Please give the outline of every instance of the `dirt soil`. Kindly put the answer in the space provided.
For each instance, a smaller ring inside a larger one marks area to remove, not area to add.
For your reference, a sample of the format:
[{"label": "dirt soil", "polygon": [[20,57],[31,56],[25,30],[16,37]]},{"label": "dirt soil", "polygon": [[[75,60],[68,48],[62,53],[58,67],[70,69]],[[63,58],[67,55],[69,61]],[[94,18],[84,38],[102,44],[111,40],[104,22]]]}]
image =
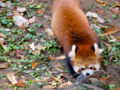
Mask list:
[{"label": "dirt soil", "polygon": [[[78,0],[81,2],[82,8],[84,12],[85,13],[89,11],[97,13],[99,17],[100,16],[103,19],[107,18],[107,19],[112,21],[115,26],[116,27],[120,27],[120,18],[118,19],[112,19],[112,17],[113,13],[109,11],[104,9],[105,11],[106,12],[102,13],[97,12],[98,8],[97,9],[98,2],[95,0]],[[105,66],[106,70],[102,69],[109,75],[111,75],[112,78],[109,79],[105,82],[108,83],[112,81],[119,86],[120,86],[120,65],[117,65],[113,63],[110,63],[106,68]],[[47,9],[45,13],[43,17],[36,17],[36,21],[33,23],[41,23],[45,24],[46,22],[47,27],[51,28],[50,24],[50,20],[48,23],[48,19],[50,19],[51,21],[52,16],[50,12],[52,4],[53,4],[53,0],[34,0],[34,4],[43,3],[47,6],[50,6],[50,9]],[[54,71],[56,70],[53,67],[56,63],[61,63],[62,66],[63,64],[63,68],[64,66],[66,70],[68,70],[65,64],[65,60],[53,61],[51,60],[49,63],[49,70]],[[44,29],[45,29],[44,27],[42,28],[38,28],[36,29],[36,33],[42,33],[45,39],[48,41],[52,39],[55,41],[56,41],[56,40],[47,34]],[[11,90],[13,89],[9,89],[7,85],[5,84],[10,83],[8,80],[3,80],[1,77],[0,79],[0,88],[4,89],[2,90]],[[12,71],[11,67],[9,67],[5,69],[0,69],[0,75],[4,74],[5,76],[8,72]],[[67,80],[70,80],[74,82],[75,79],[68,73],[64,72],[63,73],[64,75]],[[109,4],[112,4],[116,1],[120,1],[118,0],[103,0]],[[23,76],[28,78],[29,79],[34,79],[28,74],[23,74]],[[63,51],[60,53],[56,53],[52,55],[54,56],[59,56],[63,54],[64,54]],[[120,37],[120,32],[118,32],[113,35],[115,37]],[[94,3],[94,4],[96,8],[94,9],[89,9],[89,7],[91,7],[93,3]],[[25,3],[32,1],[30,0],[20,0],[20,2],[27,2]],[[41,68],[44,64],[45,63],[41,63],[40,66],[36,66],[39,68]],[[89,23],[92,24],[93,22],[92,18],[91,21],[89,18]],[[57,71],[56,72],[56,74],[62,73]],[[47,56],[49,57],[49,55],[47,52],[46,55]],[[103,24],[101,25],[108,25],[105,23]],[[45,16],[49,17],[48,18],[44,17]],[[45,75],[40,74],[43,76]],[[31,13],[33,13],[32,11]],[[31,40],[30,42],[32,42]],[[119,10],[120,12],[120,9]]]}]

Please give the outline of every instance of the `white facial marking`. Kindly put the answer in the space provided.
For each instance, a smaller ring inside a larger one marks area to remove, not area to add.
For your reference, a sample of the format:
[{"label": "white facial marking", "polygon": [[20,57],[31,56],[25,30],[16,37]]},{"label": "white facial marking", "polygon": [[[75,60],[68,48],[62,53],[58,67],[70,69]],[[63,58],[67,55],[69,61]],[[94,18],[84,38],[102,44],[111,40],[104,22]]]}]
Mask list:
[{"label": "white facial marking", "polygon": [[100,49],[96,43],[94,45],[95,50],[95,54],[98,56],[100,56],[100,55],[104,50],[105,49]]},{"label": "white facial marking", "polygon": [[101,69],[100,68],[100,64],[95,64],[94,66],[96,69],[97,70]]},{"label": "white facial marking", "polygon": [[74,71],[77,72],[78,72],[78,71],[80,68],[81,67],[75,66],[74,67]]},{"label": "white facial marking", "polygon": [[75,52],[76,46],[74,45],[73,44],[72,49],[69,53],[68,56],[72,58],[76,57],[75,56]]},{"label": "white facial marking", "polygon": [[80,68],[84,68],[85,70],[85,66],[80,66]]},{"label": "white facial marking", "polygon": [[89,74],[89,76],[93,74],[94,70],[90,69],[86,69],[82,71],[82,74],[86,76],[88,76],[85,74]]},{"label": "white facial marking", "polygon": [[91,68],[89,67],[93,67],[93,65],[89,65],[88,67]]}]

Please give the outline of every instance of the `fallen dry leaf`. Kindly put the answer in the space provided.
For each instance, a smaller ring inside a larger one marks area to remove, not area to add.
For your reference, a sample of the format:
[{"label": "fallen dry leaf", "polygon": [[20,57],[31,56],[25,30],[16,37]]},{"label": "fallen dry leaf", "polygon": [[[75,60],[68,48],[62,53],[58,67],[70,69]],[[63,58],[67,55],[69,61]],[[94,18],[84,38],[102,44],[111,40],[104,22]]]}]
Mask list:
[{"label": "fallen dry leaf", "polygon": [[48,57],[52,60],[61,60],[65,59],[65,55],[63,55],[56,57],[50,56]]},{"label": "fallen dry leaf", "polygon": [[60,74],[57,78],[52,76],[50,77],[52,78],[56,81],[60,82],[58,83],[63,83],[64,75],[62,74]]},{"label": "fallen dry leaf", "polygon": [[29,50],[28,45],[24,43],[23,45],[25,49],[25,50]]},{"label": "fallen dry leaf", "polygon": [[24,6],[23,8],[17,7],[17,11],[20,12],[25,12],[26,10],[26,8]]},{"label": "fallen dry leaf", "polygon": [[6,37],[5,34],[1,33],[0,32],[0,37],[5,38]]},{"label": "fallen dry leaf", "polygon": [[51,29],[49,28],[45,28],[45,32],[46,31],[48,35],[54,36],[54,35]]},{"label": "fallen dry leaf", "polygon": [[120,28],[114,28],[110,29],[105,33],[100,36],[102,37],[113,34],[119,31],[120,31]]},{"label": "fallen dry leaf", "polygon": [[87,18],[88,17],[92,17],[97,18],[97,19],[100,23],[104,23],[105,21],[105,20],[99,17],[96,13],[93,13],[89,11],[86,13]]},{"label": "fallen dry leaf", "polygon": [[8,67],[8,63],[1,63],[0,66],[0,68],[7,68]]},{"label": "fallen dry leaf", "polygon": [[44,10],[38,9],[37,12],[39,14],[44,14],[46,12]]},{"label": "fallen dry leaf", "polygon": [[52,60],[54,60],[56,59],[52,56],[50,56],[48,57]]},{"label": "fallen dry leaf", "polygon": [[36,68],[37,63],[34,61],[32,64],[32,70]]},{"label": "fallen dry leaf", "polygon": [[69,81],[67,83],[68,86],[72,85],[72,83],[73,82]]},{"label": "fallen dry leaf", "polygon": [[50,85],[45,85],[47,86],[43,86],[43,89],[56,89],[57,87]]},{"label": "fallen dry leaf", "polygon": [[55,57],[55,60],[62,60],[66,58],[65,55],[60,55],[62,56]]},{"label": "fallen dry leaf", "polygon": [[117,88],[113,88],[116,90],[120,90],[120,87],[115,87]]},{"label": "fallen dry leaf", "polygon": [[0,5],[1,7],[5,7],[6,6],[5,3],[4,3],[0,1]]},{"label": "fallen dry leaf", "polygon": [[51,78],[49,77],[41,77],[41,81],[43,81],[43,82],[48,80],[49,79]]},{"label": "fallen dry leaf", "polygon": [[96,19],[92,21],[95,23],[101,23]]},{"label": "fallen dry leaf", "polygon": [[47,48],[44,46],[35,46],[33,41],[32,44],[28,44],[30,48],[34,51],[36,49],[40,50],[41,52],[41,50]]},{"label": "fallen dry leaf", "polygon": [[56,70],[60,72],[64,72],[64,69],[59,67],[55,67]]},{"label": "fallen dry leaf", "polygon": [[18,28],[25,29],[28,33],[28,27],[25,26],[25,23],[23,23],[22,26],[21,26]]},{"label": "fallen dry leaf", "polygon": [[95,10],[99,13],[104,13],[106,11],[104,10]]},{"label": "fallen dry leaf", "polygon": [[106,3],[104,1],[98,0],[96,1],[99,2],[102,6],[106,6]]},{"label": "fallen dry leaf", "polygon": [[115,6],[116,6],[120,7],[120,3],[117,1],[115,1]]},{"label": "fallen dry leaf", "polygon": [[14,15],[18,15],[19,16],[20,15],[19,12],[15,11],[13,11]]},{"label": "fallen dry leaf", "polygon": [[18,15],[14,15],[13,18],[14,21],[15,19],[15,25],[19,26],[20,28],[23,24],[24,22],[24,25],[28,25],[29,24],[28,20],[21,16],[17,14]]},{"label": "fallen dry leaf", "polygon": [[106,76],[108,77],[104,77],[101,79],[99,80],[105,81],[111,78],[113,76]]},{"label": "fallen dry leaf", "polygon": [[113,81],[112,81],[107,84],[109,85],[115,85],[117,84]]},{"label": "fallen dry leaf", "polygon": [[60,88],[67,86],[67,83],[63,83],[59,85],[59,89]]},{"label": "fallen dry leaf", "polygon": [[14,86],[23,87],[26,85],[24,83],[25,79],[22,79],[15,84],[14,85]]},{"label": "fallen dry leaf", "polygon": [[32,54],[36,54],[35,53],[39,54],[40,52],[40,50],[39,50],[32,51]]},{"label": "fallen dry leaf", "polygon": [[115,7],[117,8],[112,8],[111,11],[115,14],[119,14],[119,8]]},{"label": "fallen dry leaf", "polygon": [[13,84],[16,84],[17,82],[16,78],[15,77],[13,72],[9,72],[11,73],[7,73],[7,77],[9,81]]},{"label": "fallen dry leaf", "polygon": [[31,24],[31,23],[35,22],[36,17],[34,15],[33,17],[29,19],[29,23]]},{"label": "fallen dry leaf", "polygon": [[36,49],[41,50],[46,48],[46,46],[34,46]]},{"label": "fallen dry leaf", "polygon": [[17,58],[21,58],[21,55],[25,55],[24,54],[20,49],[16,49],[15,52],[15,54]]},{"label": "fallen dry leaf", "polygon": [[12,4],[11,5],[11,1],[7,1],[7,7],[10,8]]},{"label": "fallen dry leaf", "polygon": [[[5,40],[3,39],[5,38],[0,38],[0,46],[2,46],[2,47],[5,51],[7,47],[4,45]],[[7,52],[9,52],[8,50]]]}]

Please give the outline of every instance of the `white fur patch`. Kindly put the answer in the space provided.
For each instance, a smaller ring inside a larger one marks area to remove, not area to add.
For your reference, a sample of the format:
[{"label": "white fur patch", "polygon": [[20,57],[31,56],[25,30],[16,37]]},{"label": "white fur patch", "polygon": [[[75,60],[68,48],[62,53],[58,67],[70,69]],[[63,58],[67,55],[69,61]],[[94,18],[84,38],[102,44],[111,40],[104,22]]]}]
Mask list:
[{"label": "white fur patch", "polygon": [[85,66],[80,66],[80,68],[84,68],[85,70]]},{"label": "white fur patch", "polygon": [[105,49],[100,49],[96,43],[94,45],[95,50],[95,54],[98,56],[100,56],[100,55],[104,50]]},{"label": "white fur patch", "polygon": [[90,69],[86,69],[82,71],[82,74],[86,76],[88,76],[85,74],[89,73],[89,75],[92,75],[94,71],[95,70]]},{"label": "white fur patch", "polygon": [[97,70],[101,69],[100,68],[100,64],[95,64],[94,66],[96,69]]},{"label": "white fur patch", "polygon": [[78,72],[78,71],[80,68],[81,67],[75,66],[74,67],[74,71],[77,72]]},{"label": "white fur patch", "polygon": [[68,56],[72,58],[76,57],[75,56],[75,52],[76,46],[74,45],[73,44],[72,49],[69,53]]},{"label": "white fur patch", "polygon": [[91,68],[89,67],[93,67],[93,65],[89,65],[88,67]]}]

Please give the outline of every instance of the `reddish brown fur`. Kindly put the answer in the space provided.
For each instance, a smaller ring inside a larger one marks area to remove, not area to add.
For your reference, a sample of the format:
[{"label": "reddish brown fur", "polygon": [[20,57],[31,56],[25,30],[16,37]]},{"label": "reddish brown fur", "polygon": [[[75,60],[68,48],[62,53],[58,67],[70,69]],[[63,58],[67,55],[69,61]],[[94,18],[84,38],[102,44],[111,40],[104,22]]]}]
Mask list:
[{"label": "reddish brown fur", "polygon": [[[64,49],[65,54],[68,54],[71,50],[73,44],[75,44],[78,48],[78,50],[75,57],[75,62],[82,63],[86,64],[86,68],[88,63],[89,65],[91,62],[94,63],[98,62],[98,58],[99,59],[95,54],[91,48],[91,47],[94,43],[98,43],[98,37],[97,35],[90,27],[87,19],[81,8],[80,4],[78,0],[55,0],[55,1],[52,8],[52,29],[55,36],[60,43]],[[79,57],[79,61],[78,59]]]}]

